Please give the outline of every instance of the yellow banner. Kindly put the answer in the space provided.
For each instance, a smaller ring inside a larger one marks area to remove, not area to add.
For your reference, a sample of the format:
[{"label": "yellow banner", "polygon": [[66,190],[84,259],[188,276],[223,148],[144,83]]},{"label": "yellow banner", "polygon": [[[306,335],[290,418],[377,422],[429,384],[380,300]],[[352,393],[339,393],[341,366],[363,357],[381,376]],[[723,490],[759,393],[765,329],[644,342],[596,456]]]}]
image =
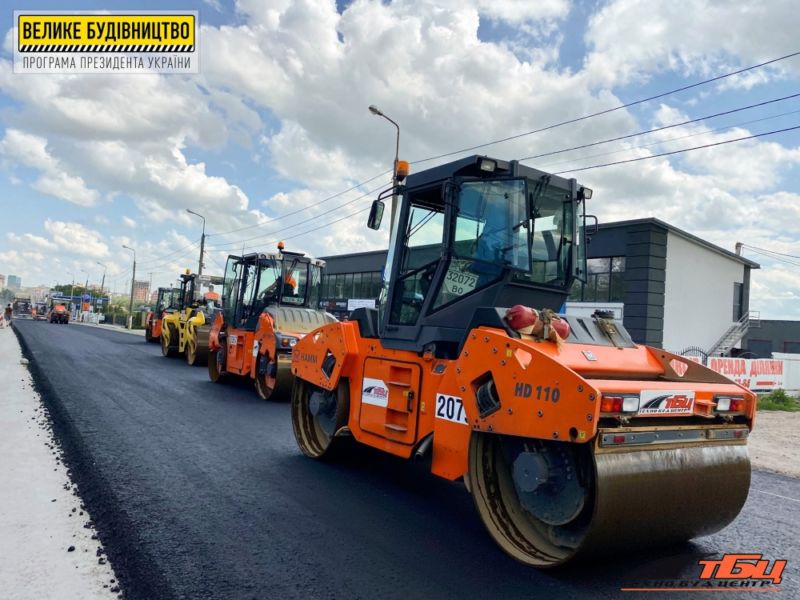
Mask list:
[{"label": "yellow banner", "polygon": [[94,51],[117,52],[192,52],[195,45],[195,14],[109,15],[66,15],[20,14],[18,18],[18,50],[22,52],[89,52]]}]

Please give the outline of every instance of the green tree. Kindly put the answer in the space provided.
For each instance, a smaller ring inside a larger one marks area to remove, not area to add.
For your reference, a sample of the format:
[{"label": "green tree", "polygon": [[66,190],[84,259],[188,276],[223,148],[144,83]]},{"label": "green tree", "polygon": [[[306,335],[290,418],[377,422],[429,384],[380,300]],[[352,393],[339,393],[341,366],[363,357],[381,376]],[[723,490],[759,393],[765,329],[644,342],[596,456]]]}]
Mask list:
[{"label": "green tree", "polygon": [[78,296],[86,293],[86,288],[81,285],[63,284],[59,284],[52,288],[53,292],[56,292],[66,296]]}]

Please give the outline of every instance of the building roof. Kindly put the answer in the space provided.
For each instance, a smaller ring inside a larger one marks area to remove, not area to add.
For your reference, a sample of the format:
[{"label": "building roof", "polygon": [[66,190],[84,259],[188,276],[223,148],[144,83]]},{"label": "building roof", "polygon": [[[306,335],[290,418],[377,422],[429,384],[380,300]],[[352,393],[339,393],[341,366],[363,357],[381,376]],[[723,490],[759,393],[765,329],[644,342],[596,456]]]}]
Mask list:
[{"label": "building roof", "polygon": [[382,254],[387,254],[387,249],[380,249],[378,250],[367,251],[361,252],[351,253],[335,255],[331,255],[320,257],[320,260],[338,259],[344,256],[351,257],[357,257]]},{"label": "building roof", "polygon": [[725,249],[699,237],[654,217],[645,218],[605,223],[599,225],[599,229],[610,229],[642,224],[656,225],[665,229],[689,241],[704,247],[726,257],[737,261],[753,269],[760,269],[760,264],[755,262],[735,253]]}]

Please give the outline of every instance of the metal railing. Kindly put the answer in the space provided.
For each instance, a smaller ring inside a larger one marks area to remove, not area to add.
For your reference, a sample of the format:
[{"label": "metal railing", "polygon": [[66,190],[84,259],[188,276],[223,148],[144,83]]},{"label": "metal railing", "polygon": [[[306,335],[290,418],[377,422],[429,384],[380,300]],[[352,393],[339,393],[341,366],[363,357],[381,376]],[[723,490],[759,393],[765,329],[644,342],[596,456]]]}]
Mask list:
[{"label": "metal railing", "polygon": [[760,327],[760,311],[750,311],[746,313],[735,323],[711,346],[707,352],[707,356],[719,356],[726,355],[746,334],[750,327]]}]

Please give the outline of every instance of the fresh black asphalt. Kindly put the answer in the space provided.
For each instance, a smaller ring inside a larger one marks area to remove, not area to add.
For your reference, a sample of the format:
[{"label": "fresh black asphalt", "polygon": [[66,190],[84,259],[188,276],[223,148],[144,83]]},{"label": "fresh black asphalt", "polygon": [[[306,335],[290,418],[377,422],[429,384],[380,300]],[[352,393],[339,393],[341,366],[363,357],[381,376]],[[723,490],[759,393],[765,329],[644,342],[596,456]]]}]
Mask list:
[{"label": "fresh black asphalt", "polygon": [[[401,461],[364,448],[332,464],[304,458],[294,443],[288,404],[261,401],[249,384],[211,384],[204,367],[190,367],[181,359],[163,359],[159,347],[133,335],[89,326],[20,321],[14,324],[66,455],[66,460],[121,583],[126,599],[280,598],[338,598],[399,599],[676,597],[674,593],[625,593],[620,588],[658,579],[697,578],[697,560],[728,552],[763,553],[766,558],[789,560],[779,597],[800,597],[798,562],[800,555],[800,480],[755,471],[749,499],[740,517],[723,532],[672,548],[597,559],[591,562],[543,572],[522,566],[506,556],[486,534],[463,484],[444,481],[428,473],[424,464]],[[714,598],[750,597],[745,591],[713,594]]]}]

